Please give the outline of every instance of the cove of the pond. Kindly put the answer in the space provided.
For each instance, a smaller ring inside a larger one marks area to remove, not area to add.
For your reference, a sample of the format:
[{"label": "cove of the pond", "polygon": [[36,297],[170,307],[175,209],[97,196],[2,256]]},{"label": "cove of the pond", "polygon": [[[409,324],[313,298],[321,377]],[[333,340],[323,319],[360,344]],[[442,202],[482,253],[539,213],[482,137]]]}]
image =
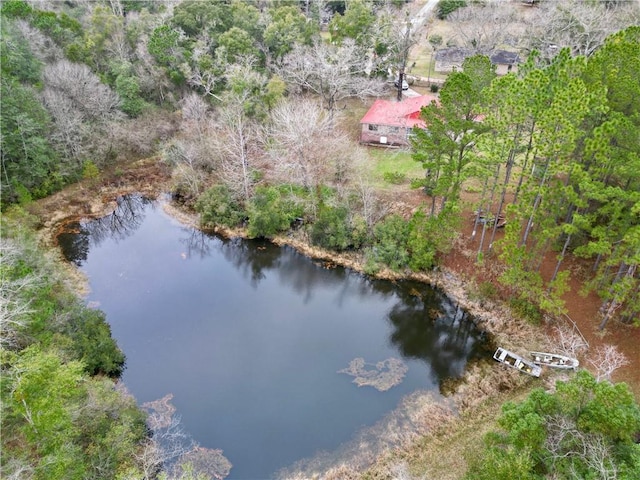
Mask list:
[{"label": "cove of the pond", "polygon": [[[288,247],[277,247],[263,240],[222,239],[179,224],[162,210],[161,203],[136,195],[120,197],[115,212],[102,218],[72,223],[57,239],[64,255],[88,276],[91,292],[85,300],[105,312],[115,338],[128,358],[123,381],[140,404],[171,395],[183,431],[204,448],[221,449],[233,465],[229,479],[267,479],[280,469],[323,450],[335,450],[362,428],[372,425],[394,409],[405,396],[419,389],[437,392],[443,379],[460,377],[470,359],[486,355],[486,338],[469,317],[440,291],[428,285],[409,281],[394,282],[375,280],[343,268],[332,268],[307,258]],[[353,376],[341,372],[356,358],[365,359],[365,377],[385,371],[380,362],[397,357],[406,367],[406,374],[398,373],[391,388],[355,385]]]}]

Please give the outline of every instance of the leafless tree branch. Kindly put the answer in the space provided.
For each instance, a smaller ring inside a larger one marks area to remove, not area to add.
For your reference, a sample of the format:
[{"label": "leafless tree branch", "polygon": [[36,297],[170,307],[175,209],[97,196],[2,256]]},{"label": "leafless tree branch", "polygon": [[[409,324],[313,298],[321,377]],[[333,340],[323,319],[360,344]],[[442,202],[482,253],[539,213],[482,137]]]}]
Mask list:
[{"label": "leafless tree branch", "polygon": [[613,373],[618,369],[629,364],[629,361],[623,353],[619,351],[617,347],[613,345],[603,345],[595,349],[588,361],[596,370],[596,377],[597,381],[606,380],[610,381]]}]

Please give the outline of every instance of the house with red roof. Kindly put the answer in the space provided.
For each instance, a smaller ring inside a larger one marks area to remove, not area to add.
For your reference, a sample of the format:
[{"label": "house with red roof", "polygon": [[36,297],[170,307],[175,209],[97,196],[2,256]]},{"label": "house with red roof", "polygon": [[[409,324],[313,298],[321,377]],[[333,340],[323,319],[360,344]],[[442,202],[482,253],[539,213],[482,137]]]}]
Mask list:
[{"label": "house with red roof", "polygon": [[438,99],[435,95],[422,95],[422,96],[407,98],[400,102],[377,99],[360,122],[361,126],[360,141],[362,144],[404,146],[409,144],[408,138],[414,126],[425,128],[425,123],[420,117],[421,108]]}]

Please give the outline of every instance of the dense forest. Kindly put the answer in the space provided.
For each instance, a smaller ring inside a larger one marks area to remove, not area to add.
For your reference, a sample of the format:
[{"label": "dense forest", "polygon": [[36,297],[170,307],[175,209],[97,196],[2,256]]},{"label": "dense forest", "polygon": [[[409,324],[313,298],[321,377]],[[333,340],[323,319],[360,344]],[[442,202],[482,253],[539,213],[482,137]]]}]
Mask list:
[{"label": "dense forest", "polygon": [[[84,306],[70,291],[59,268],[37,246],[29,204],[78,181],[116,174],[131,160],[156,156],[172,170],[174,199],[199,213],[203,228],[242,227],[249,237],[271,238],[286,232],[322,249],[357,254],[367,273],[428,271],[436,268],[460,232],[464,211],[474,211],[478,266],[498,257],[504,266],[500,279],[515,313],[530,320],[565,312],[562,296],[577,263],[585,292],[596,291],[602,300],[600,329],[613,319],[632,325],[640,321],[640,32],[638,8],[625,2],[573,2],[568,10],[543,0],[538,7],[553,48],[540,44],[539,29],[522,37],[516,46],[528,55],[517,71],[499,77],[486,54],[490,48],[511,42],[472,25],[492,8],[490,2],[441,2],[438,15],[460,22],[460,42],[477,52],[439,88],[439,99],[421,111],[428,128],[413,131],[410,152],[425,174],[410,183],[424,194],[424,205],[409,215],[391,211],[368,175],[369,154],[345,129],[342,113],[352,98],[365,100],[391,93],[389,81],[406,63],[410,48],[421,40],[410,31],[404,0],[167,0],[39,1],[9,0],[0,3],[2,265],[2,475],[7,478],[154,478],[179,455],[160,451],[158,440],[150,437],[144,414],[116,384],[126,359],[113,341],[104,314]],[[472,465],[472,478],[503,478],[515,464],[524,478],[542,478],[555,470],[579,478],[594,458],[566,455],[567,441],[604,452],[606,478],[632,478],[640,469],[640,456],[632,438],[640,429],[640,412],[624,387],[605,385],[584,374],[552,396],[535,391],[523,405],[507,407],[502,425],[510,433],[491,438],[482,460]],[[599,414],[609,398],[619,409],[624,426],[606,424]],[[557,258],[552,278],[542,277],[542,258]],[[174,478],[197,478],[197,468],[161,473]],[[533,419],[531,425],[516,424],[515,412]],[[535,453],[553,440],[556,444],[547,456]],[[504,238],[497,242],[497,228],[505,224]],[[476,192],[471,206],[463,193]],[[491,11],[496,25],[506,19]],[[442,39],[428,38],[434,49]],[[558,429],[539,430],[550,422]]]}]

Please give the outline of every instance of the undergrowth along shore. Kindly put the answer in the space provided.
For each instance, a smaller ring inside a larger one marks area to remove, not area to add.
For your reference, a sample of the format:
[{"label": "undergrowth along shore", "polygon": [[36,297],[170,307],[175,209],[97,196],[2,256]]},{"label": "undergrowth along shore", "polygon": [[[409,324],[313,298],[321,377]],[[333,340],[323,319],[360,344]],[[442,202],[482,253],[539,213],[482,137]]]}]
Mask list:
[{"label": "undergrowth along shore", "polygon": [[[452,450],[445,455],[434,454],[438,449],[454,443],[448,440],[467,431],[478,435],[474,441],[480,441],[483,432],[495,426],[495,418],[503,401],[523,397],[527,391],[543,382],[555,382],[555,376],[536,380],[487,362],[481,362],[468,368],[463,378],[458,381],[449,397],[446,405],[435,403],[424,404],[415,422],[423,427],[417,432],[406,432],[401,441],[386,453],[376,457],[365,478],[388,478],[399,462],[408,462],[410,470],[431,462],[428,457],[446,459],[464,464],[464,459]],[[418,273],[400,273],[385,269],[372,277],[394,281],[413,280],[438,287],[474,317],[479,327],[494,337],[494,342],[515,350],[545,349],[549,342],[538,328],[512,317],[507,306],[473,298],[471,292],[473,285],[452,271],[444,269]],[[41,219],[41,235],[46,244],[55,244],[55,236],[63,224],[71,219],[100,217],[111,213],[116,196],[140,192],[151,198],[160,198],[168,188],[168,180],[152,185],[144,181],[144,176],[131,175],[133,181],[128,185],[103,184],[97,192],[91,192],[91,202],[85,200],[89,193],[85,185],[74,186],[31,208]],[[310,245],[301,233],[276,236],[272,241],[276,245],[286,245],[313,259],[339,265],[364,274],[364,263],[357,253],[336,253]],[[197,214],[172,202],[163,202],[163,207],[167,214],[184,224],[196,228],[200,227]],[[324,478],[350,478],[341,475],[351,469],[348,459],[344,464],[333,467]],[[248,237],[244,229],[217,228],[214,233],[227,237]],[[73,283],[79,296],[86,293],[86,284],[76,268]],[[459,478],[443,476],[447,469],[445,465],[437,478]],[[140,162],[143,171],[150,166],[147,162]],[[470,429],[468,423],[485,426]],[[433,447],[423,448],[429,442],[435,442]],[[428,468],[439,468],[437,462]],[[474,419],[483,418],[479,424]],[[464,472],[456,467],[459,475]]]},{"label": "undergrowth along shore", "polygon": [[[466,470],[465,452],[461,445],[480,445],[484,434],[495,428],[502,402],[522,400],[532,388],[542,386],[551,389],[557,380],[567,377],[550,371],[540,379],[534,379],[490,362],[479,362],[470,366],[461,379],[454,381],[445,401],[435,403],[429,395],[425,397],[412,422],[413,431],[384,433],[398,438],[395,445],[383,452],[378,452],[374,462],[364,460],[371,457],[368,451],[353,451],[350,456],[340,458],[337,464],[326,470],[314,470],[313,465],[306,465],[298,471],[287,471],[287,479],[320,478],[327,480],[364,478],[373,480],[395,478],[400,467],[421,475],[429,471],[429,478],[458,480]],[[535,349],[546,350],[550,348],[550,340],[536,327],[514,317],[506,305],[483,299],[472,299],[471,284],[451,270],[439,268],[429,272],[398,272],[388,269],[382,269],[369,277],[392,281],[411,280],[437,287],[473,316],[478,326],[492,336],[493,342],[515,350],[525,351]],[[364,255],[356,252],[337,253],[311,245],[300,231],[273,237],[271,242],[279,246],[289,246],[308,258],[324,262],[329,266],[338,265],[365,275]],[[187,226],[199,228],[197,214],[171,203],[164,203],[164,210],[171,216]],[[211,232],[227,238],[248,238],[246,229],[218,227]]]}]

